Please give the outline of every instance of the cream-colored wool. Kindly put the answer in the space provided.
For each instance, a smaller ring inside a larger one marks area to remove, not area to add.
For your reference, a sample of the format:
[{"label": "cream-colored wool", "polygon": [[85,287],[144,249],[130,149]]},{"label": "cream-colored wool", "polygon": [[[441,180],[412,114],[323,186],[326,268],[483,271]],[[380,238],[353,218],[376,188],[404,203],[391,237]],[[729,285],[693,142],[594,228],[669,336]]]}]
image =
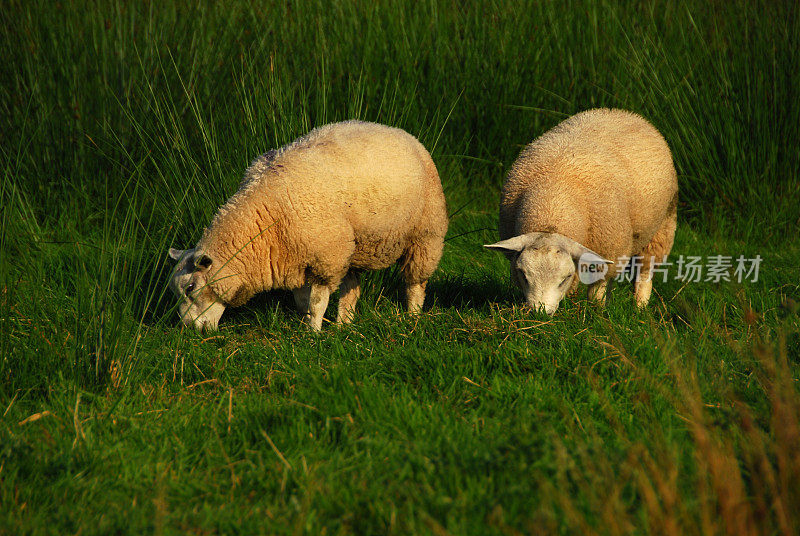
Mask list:
[{"label": "cream-colored wool", "polygon": [[423,303],[426,283],[440,259],[448,223],[444,196],[437,170],[428,152],[415,137],[399,129],[367,122],[349,121],[321,126],[290,144],[256,159],[246,172],[239,189],[219,210],[194,250],[171,250],[170,255],[179,261],[171,286],[181,298],[187,285],[194,283],[181,313],[187,323],[215,328],[222,311],[209,309],[215,318],[207,318],[205,310],[215,302],[230,306],[242,305],[257,293],[275,288],[292,289],[304,318],[315,330],[319,330],[330,293],[342,285],[337,321],[350,322],[359,293],[358,272],[383,269],[400,260],[407,288],[408,310],[419,311]]},{"label": "cream-colored wool", "polygon": [[553,313],[568,289],[574,290],[577,284],[576,263],[582,254],[596,254],[610,261],[606,277],[590,285],[590,295],[603,303],[607,282],[622,267],[616,265],[619,258],[642,256],[642,267],[635,286],[636,302],[642,307],[648,302],[652,287],[650,279],[653,264],[664,261],[671,249],[675,230],[678,183],[669,147],[658,131],[639,115],[627,111],[611,109],[592,109],[572,116],[541,136],[526,147],[511,168],[501,194],[499,230],[502,241],[487,247],[504,250],[512,264],[512,279],[522,288],[530,305]]}]

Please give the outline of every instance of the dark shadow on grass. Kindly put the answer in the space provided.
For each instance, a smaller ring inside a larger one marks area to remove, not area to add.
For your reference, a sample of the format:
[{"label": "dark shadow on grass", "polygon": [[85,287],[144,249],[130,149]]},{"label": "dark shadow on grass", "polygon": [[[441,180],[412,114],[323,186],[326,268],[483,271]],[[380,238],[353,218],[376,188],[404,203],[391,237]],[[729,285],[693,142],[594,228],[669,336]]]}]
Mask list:
[{"label": "dark shadow on grass", "polygon": [[245,324],[256,325],[260,323],[259,316],[264,314],[264,312],[277,309],[283,311],[286,316],[299,322],[301,320],[295,304],[292,292],[287,290],[273,290],[257,294],[244,305],[236,308],[227,307],[221,321],[233,325],[241,325]]},{"label": "dark shadow on grass", "polygon": [[[443,308],[482,308],[492,302],[508,307],[513,304],[515,290],[505,282],[486,276],[468,278],[462,275],[449,275],[443,276],[435,274],[427,286],[424,310],[434,305]],[[393,267],[379,272],[369,272],[362,275],[362,299],[373,304],[378,294],[396,303],[404,310],[406,301],[405,286],[402,276],[397,268]]]},{"label": "dark shadow on grass", "polygon": [[428,283],[426,303],[436,305],[443,308],[482,308],[493,302],[503,306],[510,306],[515,302],[514,290],[505,282],[486,276],[473,279],[469,279],[463,276],[447,276],[443,278],[437,278]]}]

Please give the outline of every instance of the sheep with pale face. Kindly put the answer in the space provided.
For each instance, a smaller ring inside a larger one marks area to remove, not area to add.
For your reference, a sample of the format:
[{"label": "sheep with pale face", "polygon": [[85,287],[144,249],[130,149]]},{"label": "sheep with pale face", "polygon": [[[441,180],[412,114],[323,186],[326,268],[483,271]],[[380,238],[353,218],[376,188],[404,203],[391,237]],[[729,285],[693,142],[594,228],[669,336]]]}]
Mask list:
[{"label": "sheep with pale face", "polygon": [[169,256],[177,262],[169,284],[179,300],[178,311],[184,323],[200,329],[216,329],[224,309],[244,304],[256,293],[276,288],[291,289],[304,321],[315,331],[320,330],[331,293],[340,289],[337,323],[351,322],[360,293],[359,275],[362,271],[384,269],[401,260],[409,312],[421,311],[427,281],[438,265],[448,224],[445,199],[438,173],[429,153],[415,137],[399,129],[355,120],[322,126],[277,151],[271,151],[256,159],[246,172],[237,192],[222,206],[194,249],[184,250],[169,249]]},{"label": "sheep with pale face", "polygon": [[577,242],[557,233],[546,233],[534,232],[505,240],[485,247],[502,251],[510,261],[511,280],[522,291],[527,305],[534,310],[543,310],[549,315],[554,314],[561,301],[574,286],[578,276],[577,271],[578,267],[599,275],[604,273],[607,265],[611,263]]},{"label": "sheep with pale face", "polygon": [[500,215],[500,241],[484,247],[502,251],[510,261],[512,281],[523,291],[528,307],[553,315],[563,297],[576,290],[579,281],[589,284],[589,297],[604,304],[608,283],[624,265],[619,260],[637,257],[640,262],[635,284],[636,303],[642,308],[648,303],[652,290],[652,276],[655,266],[665,261],[672,247],[676,226],[678,185],[670,151],[664,139],[650,123],[636,114],[622,110],[594,109],[571,116],[524,148],[510,170],[501,194]]},{"label": "sheep with pale face", "polygon": [[197,252],[197,249],[181,250],[169,248],[169,257],[177,262],[169,285],[174,294],[179,298],[178,313],[183,322],[187,325],[192,325],[199,331],[205,330],[212,331],[217,330],[219,321],[225,309],[224,303],[220,301],[209,285],[209,269],[212,262],[210,258]]}]

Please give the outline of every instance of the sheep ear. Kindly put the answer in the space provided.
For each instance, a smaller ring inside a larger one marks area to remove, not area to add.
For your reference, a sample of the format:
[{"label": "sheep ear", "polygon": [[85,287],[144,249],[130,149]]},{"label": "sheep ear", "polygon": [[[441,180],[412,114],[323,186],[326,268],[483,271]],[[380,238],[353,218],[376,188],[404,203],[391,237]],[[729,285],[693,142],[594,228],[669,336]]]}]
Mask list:
[{"label": "sheep ear", "polygon": [[526,247],[532,245],[540,239],[543,233],[537,232],[517,236],[491,244],[484,245],[485,248],[496,250],[499,250],[505,253],[521,252]]},{"label": "sheep ear", "polygon": [[608,265],[615,263],[606,259],[594,251],[574,240],[562,235],[557,235],[561,246],[568,252],[575,262],[579,262],[587,264]]},{"label": "sheep ear", "polygon": [[600,264],[609,265],[614,264],[614,261],[608,260],[589,249],[585,247],[585,251],[575,259],[585,263]]},{"label": "sheep ear", "polygon": [[188,250],[181,250],[169,247],[168,251],[168,255],[172,260],[177,261],[181,258],[181,256]]},{"label": "sheep ear", "polygon": [[204,270],[209,268],[212,263],[212,259],[204,254],[195,257],[194,261],[195,269],[198,270]]}]

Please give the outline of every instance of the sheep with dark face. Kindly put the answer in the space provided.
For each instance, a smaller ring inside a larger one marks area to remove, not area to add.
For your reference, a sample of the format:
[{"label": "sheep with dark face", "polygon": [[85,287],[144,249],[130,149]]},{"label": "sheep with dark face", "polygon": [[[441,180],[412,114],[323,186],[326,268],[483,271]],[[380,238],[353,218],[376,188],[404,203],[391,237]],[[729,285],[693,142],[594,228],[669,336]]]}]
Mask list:
[{"label": "sheep with dark face", "polygon": [[[616,262],[622,258],[640,257],[641,265],[635,285],[635,298],[641,308],[648,303],[652,289],[652,271],[656,264],[664,262],[672,247],[676,225],[678,190],[677,177],[668,145],[658,131],[639,115],[622,110],[594,109],[573,115],[525,147],[511,168],[501,194],[499,231],[502,241],[485,247],[502,251],[511,263],[512,281],[523,291],[528,305],[552,315],[568,291],[576,289],[580,278],[590,283],[589,296],[604,304],[607,284],[621,266]],[[577,277],[578,266],[589,271],[588,277]]]},{"label": "sheep with dark face", "polygon": [[242,305],[258,292],[278,288],[291,289],[303,318],[314,330],[320,330],[330,294],[340,288],[337,323],[351,322],[360,291],[359,272],[382,269],[400,260],[406,285],[408,311],[421,311],[427,281],[438,265],[448,224],[445,201],[439,176],[430,155],[416,138],[400,129],[355,120],[319,127],[287,146],[257,158],[246,172],[239,189],[220,209],[193,250],[169,250],[170,257],[178,262],[169,284],[179,299],[179,313],[185,324],[215,330],[225,307]]}]

